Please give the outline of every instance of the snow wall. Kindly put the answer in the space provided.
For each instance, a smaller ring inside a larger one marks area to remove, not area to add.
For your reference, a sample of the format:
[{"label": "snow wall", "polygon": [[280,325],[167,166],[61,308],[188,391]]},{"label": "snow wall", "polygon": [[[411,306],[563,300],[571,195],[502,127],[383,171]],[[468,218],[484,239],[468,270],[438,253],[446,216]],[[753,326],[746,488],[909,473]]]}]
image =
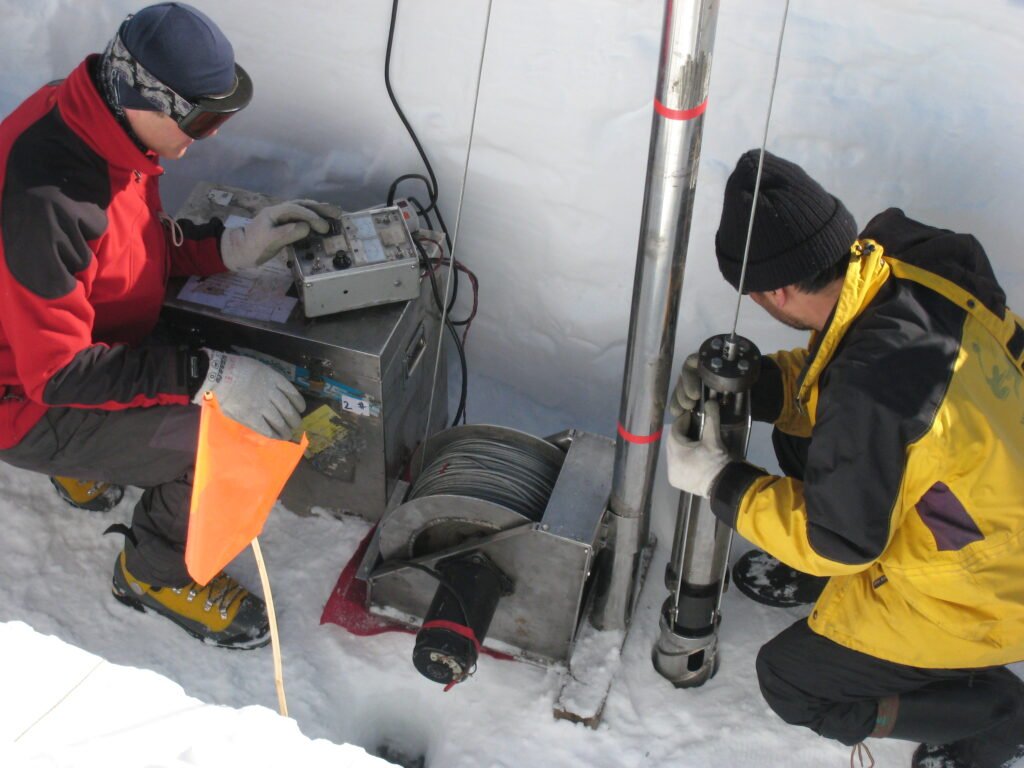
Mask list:
[{"label": "snow wall", "polygon": [[[401,0],[392,61],[393,87],[437,171],[444,214],[457,240],[456,253],[481,279],[480,311],[468,339],[471,421],[507,424],[543,435],[571,426],[612,435],[618,414],[663,8],[658,0]],[[1021,308],[1024,267],[1016,252],[1024,165],[1024,40],[1024,1],[909,0],[793,0],[788,21],[768,148],[800,163],[848,206],[862,225],[876,212],[895,204],[925,222],[974,233],[987,248],[1013,304]],[[391,4],[383,0],[195,0],[225,31],[255,82],[256,100],[213,139],[193,145],[184,161],[170,162],[163,186],[166,209],[174,211],[197,180],[214,180],[284,196],[311,196],[353,208],[380,202],[395,176],[424,169],[384,91],[383,68]],[[724,182],[740,152],[760,144],[784,2],[780,0],[722,0],[677,342],[677,361],[708,335],[730,329],[736,296],[718,274],[712,250]],[[124,15],[140,6],[124,0],[0,0],[0,113],[6,114],[37,85],[65,74],[88,52],[101,50]],[[803,344],[803,335],[780,327],[745,301],[738,328],[766,351]],[[754,440],[753,460],[772,465],[767,440]],[[466,314],[468,287],[464,281],[456,316]],[[413,183],[401,190],[425,200],[424,190]]]}]

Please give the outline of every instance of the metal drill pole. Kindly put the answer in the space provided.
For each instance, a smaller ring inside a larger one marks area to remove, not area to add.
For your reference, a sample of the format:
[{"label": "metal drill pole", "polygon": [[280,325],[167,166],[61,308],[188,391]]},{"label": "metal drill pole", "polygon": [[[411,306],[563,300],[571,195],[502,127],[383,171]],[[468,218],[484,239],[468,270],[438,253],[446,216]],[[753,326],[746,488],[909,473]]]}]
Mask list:
[{"label": "metal drill pole", "polygon": [[611,495],[609,522],[610,545],[603,555],[603,573],[591,621],[599,629],[626,629],[631,618],[642,550],[649,538],[649,506],[675,338],[676,320],[691,221],[719,0],[666,0],[661,53],[656,89],[640,240],[638,251]]},{"label": "metal drill pole", "polygon": [[[713,676],[718,666],[718,631],[721,615],[721,600],[726,578],[732,532],[709,511],[701,508],[701,499],[684,492],[680,498],[672,555],[666,570],[666,585],[671,592],[661,611],[659,638],[652,653],[653,664],[660,673],[678,687],[700,686]],[[766,145],[789,5],[786,0],[778,43],[759,162],[738,289],[736,313],[731,334],[709,338],[700,349],[699,371],[703,383],[701,409],[709,392],[718,399],[722,408],[721,438],[729,454],[735,459],[745,458],[751,425],[748,394],[760,371],[760,354],[752,343],[736,334]],[[702,430],[703,415],[699,414],[690,427],[699,422]]]}]

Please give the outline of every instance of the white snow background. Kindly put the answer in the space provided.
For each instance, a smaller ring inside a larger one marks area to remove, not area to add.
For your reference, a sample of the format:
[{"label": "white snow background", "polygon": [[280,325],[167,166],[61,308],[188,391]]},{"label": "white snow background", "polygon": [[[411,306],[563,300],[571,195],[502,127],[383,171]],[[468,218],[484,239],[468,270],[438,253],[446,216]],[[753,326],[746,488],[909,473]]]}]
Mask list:
[{"label": "white snow background", "polygon": [[[658,547],[600,728],[593,730],[551,718],[559,675],[533,666],[483,659],[476,677],[446,694],[414,672],[409,635],[357,638],[317,621],[334,580],[369,526],[357,520],[297,517],[278,506],[261,538],[278,608],[290,711],[300,730],[262,708],[276,709],[270,650],[239,654],[201,646],[162,619],[126,610],[108,595],[109,576],[120,541],[99,534],[110,523],[128,519],[135,492],[107,515],[73,512],[55,498],[46,478],[0,465],[0,676],[0,764],[43,766],[373,765],[381,762],[341,743],[425,757],[426,766],[812,766],[848,764],[846,750],[805,730],[787,727],[768,710],[758,691],[752,663],[759,646],[803,614],[762,608],[731,592],[725,596],[721,672],[701,689],[676,691],[650,666],[667,546]],[[402,0],[392,65],[394,89],[438,172],[443,212],[457,237],[456,253],[481,279],[480,313],[469,334],[470,421],[505,424],[543,436],[570,426],[612,435],[618,411],[663,9],[657,0],[492,0],[453,0]],[[1024,269],[1019,254],[1024,142],[1024,1],[792,0],[768,148],[801,164],[849,207],[860,224],[891,204],[926,222],[975,234],[986,248],[1014,307],[1023,305]],[[385,94],[382,73],[390,4],[382,0],[195,0],[224,29],[257,86],[253,105],[169,168],[163,184],[165,206],[173,212],[198,180],[220,181],[280,196],[315,197],[353,209],[381,201],[393,177],[423,168]],[[712,249],[724,181],[740,152],[760,144],[783,0],[722,0],[677,340],[677,361],[710,334],[730,329],[736,297],[717,272]],[[86,53],[100,50],[133,4],[124,0],[0,0],[0,114],[5,115],[42,82],[66,75]],[[767,351],[804,343],[745,302],[738,329]],[[662,543],[670,536],[677,496],[658,474],[652,525]],[[879,767],[907,765],[912,744],[873,741]],[[757,428],[751,460],[774,467],[765,429]],[[231,571],[258,589],[255,564],[246,552]]]}]

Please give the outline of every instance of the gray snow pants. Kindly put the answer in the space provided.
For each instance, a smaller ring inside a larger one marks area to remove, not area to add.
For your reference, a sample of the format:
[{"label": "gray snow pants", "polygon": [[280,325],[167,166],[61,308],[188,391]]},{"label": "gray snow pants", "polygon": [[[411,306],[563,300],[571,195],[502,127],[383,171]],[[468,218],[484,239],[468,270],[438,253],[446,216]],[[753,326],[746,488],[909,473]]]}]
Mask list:
[{"label": "gray snow pants", "polygon": [[0,460],[13,466],[42,473],[140,487],[145,490],[134,510],[131,529],[132,535],[125,543],[127,568],[137,579],[159,586],[179,587],[191,582],[184,563],[184,554],[201,408],[189,406],[161,406],[111,411],[52,407],[16,447],[0,451]]}]

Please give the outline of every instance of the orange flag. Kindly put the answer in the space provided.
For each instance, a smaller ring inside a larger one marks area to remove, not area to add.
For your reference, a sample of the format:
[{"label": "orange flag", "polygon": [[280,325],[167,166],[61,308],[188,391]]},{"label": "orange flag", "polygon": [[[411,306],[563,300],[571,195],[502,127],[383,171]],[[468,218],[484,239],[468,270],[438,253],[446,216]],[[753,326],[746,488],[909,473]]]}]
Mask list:
[{"label": "orange flag", "polygon": [[268,438],[225,416],[212,393],[207,393],[203,400],[185,556],[186,568],[197,583],[205,585],[259,535],[274,504],[308,444],[305,433],[299,444]]}]

